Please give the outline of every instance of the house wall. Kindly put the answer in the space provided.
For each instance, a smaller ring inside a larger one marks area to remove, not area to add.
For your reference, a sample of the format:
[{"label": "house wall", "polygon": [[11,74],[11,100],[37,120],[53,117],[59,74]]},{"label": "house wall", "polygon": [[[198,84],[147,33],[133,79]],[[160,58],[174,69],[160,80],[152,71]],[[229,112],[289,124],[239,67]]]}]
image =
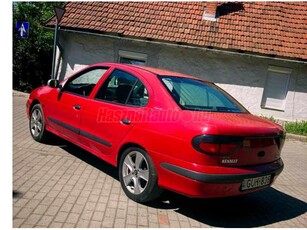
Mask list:
[{"label": "house wall", "polygon": [[[139,53],[147,55],[147,65],[155,67],[167,69],[192,75],[214,82],[228,92],[248,109],[253,114],[268,116],[283,120],[307,120],[307,64],[297,63],[252,56],[229,53],[204,50],[196,48],[183,48],[179,46],[172,46],[147,42],[133,41],[125,39],[109,38],[85,34],[66,32],[62,32],[60,38],[60,42],[64,50],[62,54],[62,58],[59,62],[59,68],[58,77],[62,79],[89,64],[100,62],[118,62],[118,55],[120,50]],[[286,100],[286,106],[284,111],[260,108],[262,96],[266,81],[268,67],[272,65],[280,67],[284,67],[292,69],[292,73],[290,78]]]}]

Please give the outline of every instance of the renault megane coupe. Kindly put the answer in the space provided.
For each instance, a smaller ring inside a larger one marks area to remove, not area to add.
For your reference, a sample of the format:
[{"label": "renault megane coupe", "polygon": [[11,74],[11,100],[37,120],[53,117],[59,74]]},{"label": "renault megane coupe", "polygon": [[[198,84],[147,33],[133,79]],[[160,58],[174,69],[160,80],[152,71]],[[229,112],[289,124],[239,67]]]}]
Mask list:
[{"label": "renault megane coupe", "polygon": [[27,115],[29,119],[29,129],[33,139],[39,142],[46,142],[52,133],[84,149],[118,168],[121,186],[127,196],[134,201],[143,203],[156,199],[164,188],[190,197],[207,198],[233,196],[254,192],[271,186],[283,169],[281,154],[286,134],[280,125],[253,115],[226,92],[213,83],[188,75],[155,68],[114,63],[98,63],[86,67],[61,82],[54,79],[49,80],[47,86],[40,87],[32,91],[27,102]]}]

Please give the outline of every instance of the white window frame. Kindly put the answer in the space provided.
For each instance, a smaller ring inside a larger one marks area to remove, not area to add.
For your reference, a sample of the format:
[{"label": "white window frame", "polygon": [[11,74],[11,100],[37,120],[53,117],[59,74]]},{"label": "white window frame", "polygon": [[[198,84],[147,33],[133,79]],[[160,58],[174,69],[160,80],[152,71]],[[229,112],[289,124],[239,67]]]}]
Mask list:
[{"label": "white window frame", "polygon": [[120,62],[121,58],[127,58],[145,62],[145,65],[147,65],[147,54],[140,53],[134,52],[129,51],[119,50],[118,55],[118,62]]},{"label": "white window frame", "polygon": [[[261,104],[261,107],[267,109],[271,109],[280,111],[284,111],[286,106],[286,100],[288,92],[288,88],[292,72],[292,69],[282,67],[274,66],[269,66],[268,69],[267,73],[265,86],[263,92]],[[270,71],[272,73],[276,73],[283,74],[286,81],[287,82],[284,82],[285,85],[283,94],[285,95],[284,99],[281,99],[282,101],[280,105],[281,106],[273,106],[268,103],[268,96],[267,98],[268,91],[272,86],[267,85],[269,84]]]}]

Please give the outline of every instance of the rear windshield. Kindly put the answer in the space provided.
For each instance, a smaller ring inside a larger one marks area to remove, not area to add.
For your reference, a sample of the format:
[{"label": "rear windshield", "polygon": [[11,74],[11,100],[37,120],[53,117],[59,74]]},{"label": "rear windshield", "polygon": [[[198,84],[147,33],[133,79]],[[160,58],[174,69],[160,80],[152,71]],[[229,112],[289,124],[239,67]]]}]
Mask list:
[{"label": "rear windshield", "polygon": [[222,112],[237,113],[247,113],[247,110],[228,94],[225,91],[213,84],[194,79],[169,76],[159,76],[160,79],[178,105],[183,109],[187,110],[202,111]]}]

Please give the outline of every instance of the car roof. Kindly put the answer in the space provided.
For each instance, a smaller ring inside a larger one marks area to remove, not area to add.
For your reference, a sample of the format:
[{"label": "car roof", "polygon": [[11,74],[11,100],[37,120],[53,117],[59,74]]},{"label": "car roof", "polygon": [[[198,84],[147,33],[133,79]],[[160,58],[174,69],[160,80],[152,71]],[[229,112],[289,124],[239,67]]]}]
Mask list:
[{"label": "car roof", "polygon": [[181,73],[164,69],[156,68],[147,66],[135,65],[131,64],[115,63],[109,62],[107,63],[98,63],[94,65],[106,65],[115,67],[120,67],[132,69],[136,71],[140,71],[140,69],[143,73],[143,71],[160,76],[168,76],[181,77],[190,78],[200,80],[202,79],[195,77],[191,75]]},{"label": "car roof", "polygon": [[145,70],[149,72],[153,73],[157,75],[163,76],[167,76],[184,77],[192,77],[194,76],[190,76],[186,74],[176,72],[164,69],[160,69],[152,67],[144,66],[140,66],[132,65],[132,66],[140,69]]}]

